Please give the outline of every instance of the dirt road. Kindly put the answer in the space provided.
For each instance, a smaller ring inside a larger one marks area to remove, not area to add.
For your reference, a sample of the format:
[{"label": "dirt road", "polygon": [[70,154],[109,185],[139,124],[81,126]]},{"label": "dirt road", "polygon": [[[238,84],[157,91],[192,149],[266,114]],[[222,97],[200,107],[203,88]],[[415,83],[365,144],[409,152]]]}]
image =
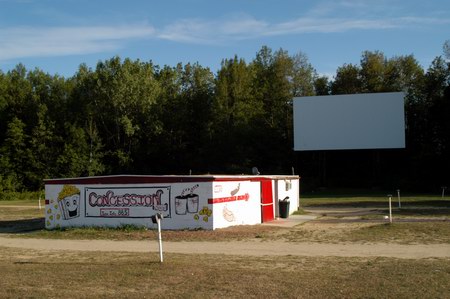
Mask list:
[{"label": "dirt road", "polygon": [[[277,241],[234,241],[230,242],[163,242],[163,252],[193,254],[219,254],[234,255],[263,256],[267,255],[274,256],[292,255],[297,256],[327,256],[350,257],[387,257],[411,259],[428,258],[450,258],[450,244],[410,245],[377,243],[373,244],[337,244],[315,243],[300,243]],[[77,251],[107,251],[136,252],[158,252],[158,245],[156,241],[120,241],[98,240],[68,240],[34,239],[0,237],[0,246],[50,251],[72,250]]]}]

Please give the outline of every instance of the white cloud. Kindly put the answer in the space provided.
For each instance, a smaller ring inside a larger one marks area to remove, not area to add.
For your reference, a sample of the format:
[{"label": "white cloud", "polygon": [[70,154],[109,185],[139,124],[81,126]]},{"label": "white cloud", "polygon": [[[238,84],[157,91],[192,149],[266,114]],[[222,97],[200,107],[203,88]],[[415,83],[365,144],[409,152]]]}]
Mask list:
[{"label": "white cloud", "polygon": [[157,37],[162,39],[180,42],[208,44],[219,44],[234,39],[248,38],[252,36],[259,36],[263,35],[269,25],[266,22],[257,20],[247,15],[241,15],[240,17],[234,16],[228,19],[214,20],[190,19],[179,20],[165,27],[157,33]]},{"label": "white cloud", "polygon": [[223,23],[218,26],[222,34],[231,35],[260,35],[264,33],[269,28],[270,24],[264,21],[258,20],[250,16],[242,15],[241,17],[237,16],[229,20],[224,21]]},{"label": "white cloud", "polygon": [[300,17],[296,19],[285,22],[271,24],[261,20],[257,20],[251,17],[246,16],[239,19],[211,21],[207,20],[192,19],[179,21],[167,26],[156,35],[160,38],[183,43],[216,44],[237,40],[256,38],[267,36],[276,36],[309,33],[327,33],[344,32],[352,30],[384,30],[396,28],[406,28],[410,26],[419,26],[437,24],[450,24],[450,19],[445,19],[413,17],[383,18],[339,18],[317,17]]},{"label": "white cloud", "polygon": [[373,20],[331,19],[323,19],[301,18],[293,21],[277,24],[272,26],[271,30],[266,33],[266,35],[280,35],[304,33],[327,33],[342,32],[351,30],[384,29],[398,27],[391,20]]},{"label": "white cloud", "polygon": [[0,29],[0,60],[8,60],[26,57],[61,56],[67,55],[95,53],[117,49],[127,40],[138,38],[146,38],[154,36],[155,31],[153,27],[146,25],[135,25],[133,26],[128,26],[66,27],[43,27],[39,28],[23,27]]},{"label": "white cloud", "polygon": [[301,16],[284,22],[270,23],[264,20],[260,20],[246,14],[235,15],[230,17],[213,20],[197,19],[186,19],[175,22],[163,28],[158,34],[158,38],[184,43],[211,44],[220,44],[232,41],[272,36],[277,36],[310,33],[327,33],[344,32],[354,30],[382,30],[408,28],[412,26],[424,26],[440,24],[444,25],[450,23],[450,18],[402,16],[398,9],[394,9],[392,1],[386,0],[373,1],[369,0],[325,0],[318,2]]},{"label": "white cloud", "polygon": [[[206,19],[189,19],[177,20],[159,29],[146,24],[115,26],[48,27],[28,27],[0,28],[0,61],[4,61],[27,57],[60,56],[98,53],[115,50],[125,47],[130,40],[150,38],[185,43],[211,45],[224,44],[235,41],[261,38],[273,36],[295,35],[309,33],[319,33],[323,34],[356,30],[387,30],[395,28],[409,28],[413,26],[445,25],[450,24],[450,18],[417,17],[409,16],[385,17],[371,17],[365,16],[349,17],[342,15],[330,17],[332,13],[322,4],[301,17],[283,22],[273,23],[245,14],[233,15],[214,20]],[[362,8],[366,2],[359,0],[345,0],[338,3],[340,7],[353,5]]]},{"label": "white cloud", "polygon": [[157,36],[162,39],[180,42],[197,43],[208,43],[210,37],[214,34],[215,30],[214,22],[210,22],[196,19],[186,19],[177,21],[167,26],[158,32]]}]

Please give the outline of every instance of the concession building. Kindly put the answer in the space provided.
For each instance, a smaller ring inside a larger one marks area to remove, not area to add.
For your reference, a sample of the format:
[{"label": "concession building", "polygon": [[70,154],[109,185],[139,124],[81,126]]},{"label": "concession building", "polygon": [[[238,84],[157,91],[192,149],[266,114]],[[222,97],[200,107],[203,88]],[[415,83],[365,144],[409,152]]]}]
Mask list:
[{"label": "concession building", "polygon": [[96,226],[116,227],[126,225],[145,226],[151,228],[155,226],[151,218],[158,213],[163,214],[162,229],[203,229],[212,230],[237,225],[252,225],[271,221],[280,216],[280,200],[290,198],[287,213],[291,214],[299,208],[299,177],[278,175],[201,175],[179,176],[166,175],[162,176],[146,175],[118,175],[110,176],[53,179],[45,180],[46,216],[45,225],[47,229],[67,227]]}]

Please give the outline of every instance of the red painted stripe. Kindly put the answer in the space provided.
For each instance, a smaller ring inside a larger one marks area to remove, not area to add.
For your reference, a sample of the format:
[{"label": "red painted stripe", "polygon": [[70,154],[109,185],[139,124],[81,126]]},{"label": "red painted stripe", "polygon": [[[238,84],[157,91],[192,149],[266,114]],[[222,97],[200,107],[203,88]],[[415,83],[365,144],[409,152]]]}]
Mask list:
[{"label": "red painted stripe", "polygon": [[251,196],[247,193],[245,194],[240,196],[236,196],[217,198],[209,198],[208,200],[208,204],[213,204],[229,202],[235,201],[239,201],[243,200],[248,201],[250,197]]}]

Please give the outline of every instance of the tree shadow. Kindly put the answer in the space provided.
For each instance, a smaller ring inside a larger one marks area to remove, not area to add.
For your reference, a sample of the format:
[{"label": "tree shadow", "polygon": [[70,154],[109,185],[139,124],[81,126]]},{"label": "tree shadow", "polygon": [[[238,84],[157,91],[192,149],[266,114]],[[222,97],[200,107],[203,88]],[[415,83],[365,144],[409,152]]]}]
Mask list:
[{"label": "tree shadow", "polygon": [[15,233],[29,232],[31,231],[40,230],[45,228],[45,219],[46,218],[43,217],[39,218],[28,219],[12,220],[7,220],[0,221],[0,234]]}]

